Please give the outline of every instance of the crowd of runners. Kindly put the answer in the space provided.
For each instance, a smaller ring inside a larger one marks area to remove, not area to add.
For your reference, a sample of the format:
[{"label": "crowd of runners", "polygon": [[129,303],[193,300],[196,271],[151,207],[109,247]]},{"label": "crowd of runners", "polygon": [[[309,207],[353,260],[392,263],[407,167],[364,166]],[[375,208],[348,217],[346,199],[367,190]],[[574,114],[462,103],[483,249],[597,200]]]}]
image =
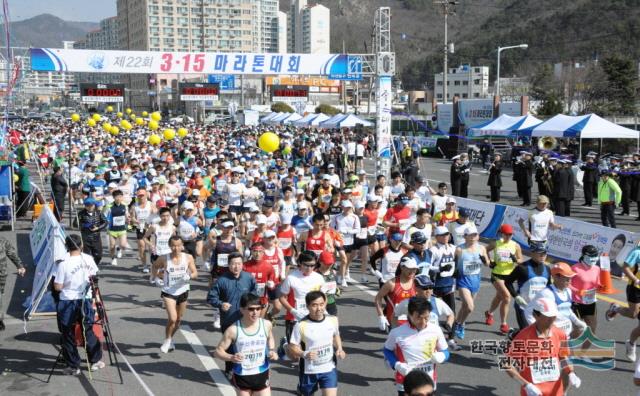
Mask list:
[{"label": "crowd of runners", "polygon": [[[497,240],[480,242],[479,231],[444,183],[429,185],[424,172],[409,183],[399,168],[387,176],[366,171],[363,158],[376,152],[374,140],[368,132],[349,130],[321,131],[283,127],[188,126],[188,136],[150,144],[147,129],[138,127],[114,137],[99,129],[70,123],[40,121],[13,125],[29,143],[29,151],[48,175],[66,176],[68,185],[64,196],[72,200],[74,223],[80,230],[83,252],[99,266],[119,266],[124,250],[135,249],[139,274],[157,287],[168,317],[161,351],[168,354],[173,348],[173,337],[186,313],[191,280],[208,279],[210,289],[205,299],[214,309],[213,327],[223,333],[214,355],[225,362],[225,373],[240,395],[270,395],[269,362],[284,361],[300,367],[298,394],[339,395],[339,360],[347,359],[340,335],[340,293],[355,284],[366,284],[375,276],[380,287],[368,310],[361,310],[389,336],[381,347],[399,395],[430,395],[437,390],[437,370],[446,370],[450,353],[461,353],[460,344],[465,342],[465,323],[475,311],[491,329],[495,326],[512,345],[527,345],[522,350],[507,348],[504,369],[520,385],[522,395],[559,395],[582,384],[572,368],[576,358],[567,351],[566,340],[580,336],[587,327],[597,335],[596,292],[600,285],[599,250],[585,244],[579,264],[551,263],[546,250],[548,232],[558,227],[546,196],[539,196],[528,218],[518,224],[502,224]],[[635,319],[640,307],[640,281],[636,276],[640,253],[637,248],[625,261],[625,273],[630,280],[628,309],[613,305],[605,315],[609,321],[618,314]],[[258,148],[257,138],[268,129],[280,135],[280,149],[270,154]],[[521,246],[512,240],[515,226],[521,228],[530,240],[526,259]],[[481,288],[496,295],[489,306],[476,306],[475,298]],[[640,328],[635,328],[627,342],[627,357],[635,362],[635,344]],[[285,326],[286,337],[274,339],[273,326]],[[507,321],[513,307],[519,328],[510,328]],[[490,283],[482,280],[484,266],[491,275]],[[108,247],[102,249],[103,234],[108,235]],[[593,362],[585,355],[581,363]]]}]

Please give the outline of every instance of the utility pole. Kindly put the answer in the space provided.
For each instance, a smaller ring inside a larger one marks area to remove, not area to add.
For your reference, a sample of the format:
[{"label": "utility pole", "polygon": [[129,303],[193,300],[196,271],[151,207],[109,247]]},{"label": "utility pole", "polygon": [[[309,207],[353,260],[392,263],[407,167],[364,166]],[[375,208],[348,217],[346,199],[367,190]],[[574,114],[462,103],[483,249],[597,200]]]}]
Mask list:
[{"label": "utility pole", "polygon": [[442,10],[444,15],[444,47],[443,78],[443,104],[448,103],[447,94],[448,55],[449,48],[448,37],[448,15],[455,15],[455,11],[456,5],[460,2],[452,0],[434,0],[433,4],[442,6]]}]

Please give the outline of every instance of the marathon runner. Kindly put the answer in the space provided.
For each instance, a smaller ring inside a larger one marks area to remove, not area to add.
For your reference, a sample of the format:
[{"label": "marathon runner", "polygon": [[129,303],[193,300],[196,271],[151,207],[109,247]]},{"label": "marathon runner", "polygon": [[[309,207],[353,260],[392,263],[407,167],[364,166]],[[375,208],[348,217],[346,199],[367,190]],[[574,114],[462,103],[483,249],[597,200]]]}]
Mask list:
[{"label": "marathon runner", "polygon": [[[377,293],[374,300],[376,312],[378,317],[378,326],[381,331],[385,331],[397,325],[394,315],[394,311],[397,304],[408,298],[413,297],[416,293],[414,283],[415,276],[418,269],[418,264],[414,259],[406,255],[401,258],[395,277],[384,284]],[[397,321],[407,321],[406,317],[400,317]],[[383,303],[385,304],[383,309]]]},{"label": "marathon runner", "polygon": [[151,220],[156,214],[156,209],[148,199],[146,189],[139,189],[136,193],[136,199],[130,207],[129,209],[131,225],[135,228],[138,252],[138,257],[142,266],[143,273],[149,273],[150,269],[150,265],[147,262],[147,246],[144,239]]}]

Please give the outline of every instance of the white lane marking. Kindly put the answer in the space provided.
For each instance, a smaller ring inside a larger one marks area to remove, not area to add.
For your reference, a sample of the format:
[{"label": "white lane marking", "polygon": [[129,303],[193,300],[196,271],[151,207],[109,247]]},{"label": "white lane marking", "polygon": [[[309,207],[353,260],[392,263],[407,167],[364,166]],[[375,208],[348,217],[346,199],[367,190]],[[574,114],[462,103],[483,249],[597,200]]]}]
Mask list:
[{"label": "white lane marking", "polygon": [[141,378],[118,347],[117,343],[114,342],[113,345],[131,372],[138,381],[148,396],[154,396],[154,394],[146,384]]},{"label": "white lane marking", "polygon": [[353,282],[349,282],[351,286],[352,285],[355,286],[362,291],[374,297],[377,295],[377,292],[364,285],[357,281]]},{"label": "white lane marking", "polygon": [[236,394],[235,389],[226,378],[214,359],[212,358],[203,344],[192,329],[187,325],[182,325],[180,329],[181,333],[192,348],[216,385],[218,389],[223,396],[235,396]]}]

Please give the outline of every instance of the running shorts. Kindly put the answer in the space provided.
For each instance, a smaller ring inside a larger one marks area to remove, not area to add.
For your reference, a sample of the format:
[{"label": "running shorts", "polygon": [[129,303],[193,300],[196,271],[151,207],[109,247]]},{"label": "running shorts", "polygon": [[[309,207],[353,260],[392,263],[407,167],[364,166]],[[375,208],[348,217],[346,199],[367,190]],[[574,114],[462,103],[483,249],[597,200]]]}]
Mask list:
[{"label": "running shorts", "polygon": [[116,238],[121,238],[119,237],[124,236],[128,233],[127,232],[126,230],[118,231],[110,231],[109,229],[108,233],[111,237]]},{"label": "running shorts", "polygon": [[572,305],[572,309],[576,315],[580,318],[584,318],[586,316],[592,316],[596,314],[596,303],[588,304],[573,303]]},{"label": "running shorts", "polygon": [[186,302],[188,298],[189,291],[185,291],[185,292],[177,296],[163,292],[161,292],[161,297],[164,298],[168,298],[172,299],[176,301],[176,304],[180,304]]},{"label": "running shorts", "polygon": [[232,381],[234,386],[239,389],[246,392],[258,392],[264,390],[270,386],[270,374],[269,369],[261,373],[253,375],[238,375],[234,373]]},{"label": "running shorts", "polygon": [[312,396],[318,389],[326,389],[337,388],[338,384],[337,370],[335,368],[331,371],[326,373],[314,374],[300,374],[300,382],[298,388],[299,392],[304,396]]}]

